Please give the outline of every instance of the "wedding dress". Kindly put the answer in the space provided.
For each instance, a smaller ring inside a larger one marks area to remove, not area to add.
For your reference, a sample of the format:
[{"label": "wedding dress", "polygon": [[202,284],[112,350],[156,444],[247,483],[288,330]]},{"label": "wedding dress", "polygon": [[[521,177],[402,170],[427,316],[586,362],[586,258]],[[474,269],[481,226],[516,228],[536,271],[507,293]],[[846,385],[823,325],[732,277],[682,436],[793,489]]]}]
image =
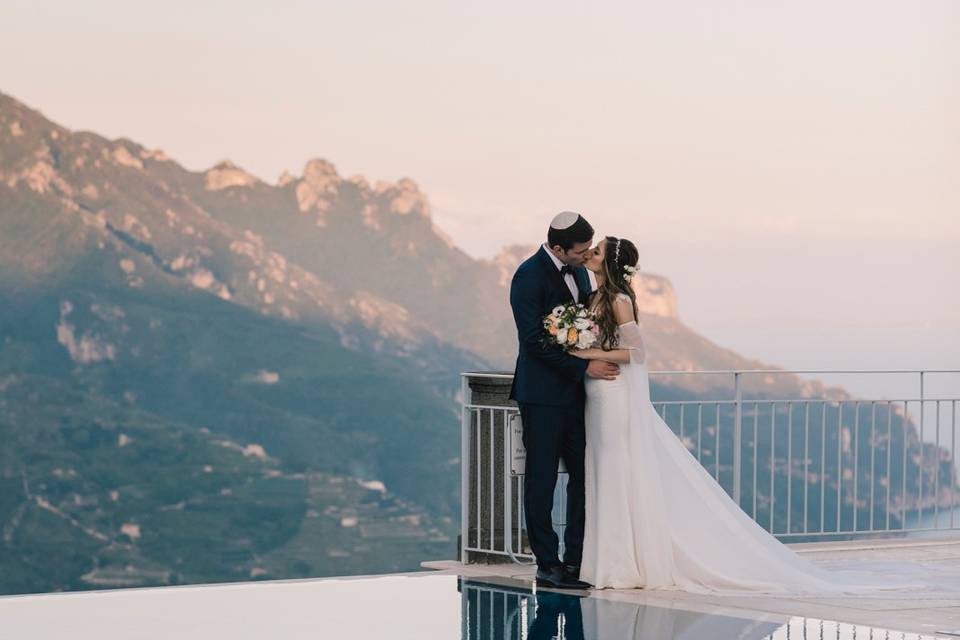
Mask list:
[{"label": "wedding dress", "polygon": [[619,348],[631,349],[631,364],[621,365],[621,373],[614,381],[587,378],[585,417],[586,439],[585,464],[585,533],[580,578],[597,587],[661,589],[720,594],[861,594],[890,595],[889,591],[960,593],[960,572],[900,563],[883,563],[856,570],[820,567],[782,544],[745,513],[704,468],[666,424],[650,402],[648,371],[639,326],[631,321],[618,328]]}]

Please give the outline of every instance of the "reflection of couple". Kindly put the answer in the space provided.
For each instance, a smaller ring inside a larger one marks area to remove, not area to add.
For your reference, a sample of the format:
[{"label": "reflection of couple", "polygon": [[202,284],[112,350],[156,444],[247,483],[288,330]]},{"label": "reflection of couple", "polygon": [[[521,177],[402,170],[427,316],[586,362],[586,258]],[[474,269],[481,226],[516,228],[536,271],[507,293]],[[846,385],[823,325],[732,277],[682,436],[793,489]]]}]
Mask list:
[{"label": "reflection of couple", "polygon": [[767,622],[698,613],[690,611],[649,606],[600,598],[578,598],[562,594],[540,591],[537,595],[536,613],[528,636],[529,640],[551,640],[555,638],[570,640],[651,639],[662,640],[701,640],[705,638],[737,638],[741,640],[756,640],[769,637],[780,625]]},{"label": "reflection of couple", "polygon": [[[534,595],[529,591],[464,580],[462,584],[463,597],[467,600],[466,614],[472,619],[462,621],[466,628],[480,637],[502,637],[506,640],[518,640],[525,637],[529,640],[628,640],[649,638],[659,640],[699,640],[703,638],[738,638],[742,640],[758,640],[769,636],[780,625],[767,622],[644,605],[638,603],[594,597],[584,598],[556,592],[539,591]],[[526,633],[516,623],[523,620],[520,611],[532,603],[536,606]],[[488,594],[488,599],[479,597],[481,593]],[[493,607],[494,602],[503,604]]]},{"label": "reflection of couple", "polygon": [[[876,577],[819,568],[787,548],[743,512],[665,424],[650,402],[648,373],[631,280],[637,264],[638,250],[629,240],[607,236],[594,246],[592,226],[578,213],[563,212],[552,221],[545,245],[517,268],[511,284],[510,301],[518,332],[519,350],[511,396],[519,405],[527,458],[524,485],[524,508],[528,537],[537,562],[538,585],[580,589],[594,587],[669,589],[716,593],[857,593],[896,588],[917,589],[920,583],[894,585],[889,576]],[[555,307],[576,302],[588,307],[599,328],[599,348],[567,352],[544,336],[544,319]],[[563,458],[568,472],[564,559],[551,519],[559,459]],[[597,284],[593,292],[588,270]]]}]

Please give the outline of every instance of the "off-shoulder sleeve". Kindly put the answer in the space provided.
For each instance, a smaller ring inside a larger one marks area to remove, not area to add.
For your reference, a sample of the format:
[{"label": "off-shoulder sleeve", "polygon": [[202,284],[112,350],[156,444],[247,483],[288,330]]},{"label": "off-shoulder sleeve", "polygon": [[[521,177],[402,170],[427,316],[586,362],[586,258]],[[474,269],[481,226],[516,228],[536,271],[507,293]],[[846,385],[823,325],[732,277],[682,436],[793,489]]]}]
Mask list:
[{"label": "off-shoulder sleeve", "polygon": [[618,348],[629,349],[631,364],[641,364],[645,362],[645,348],[640,329],[636,321],[631,321],[626,323],[618,325],[619,333],[619,341]]}]

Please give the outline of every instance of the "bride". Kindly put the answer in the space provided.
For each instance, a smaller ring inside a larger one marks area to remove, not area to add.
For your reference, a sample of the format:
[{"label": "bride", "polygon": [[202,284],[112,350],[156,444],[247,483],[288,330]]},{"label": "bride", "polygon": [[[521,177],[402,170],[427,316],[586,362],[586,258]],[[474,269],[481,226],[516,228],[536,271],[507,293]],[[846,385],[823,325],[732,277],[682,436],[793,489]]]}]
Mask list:
[{"label": "bride", "polygon": [[[860,594],[893,589],[922,590],[933,580],[928,567],[899,568],[899,584],[889,575],[818,567],[786,547],[743,512],[670,429],[651,404],[644,346],[637,320],[636,298],[629,281],[636,270],[638,251],[631,241],[608,236],[598,244],[586,265],[596,276],[597,288],[589,305],[599,326],[599,348],[570,352],[578,357],[618,362],[622,373],[614,380],[587,379],[585,417],[586,439],[585,467],[586,519],[580,578],[599,588],[669,589],[703,593],[742,594]],[[944,588],[944,575],[935,580],[937,588]]]}]

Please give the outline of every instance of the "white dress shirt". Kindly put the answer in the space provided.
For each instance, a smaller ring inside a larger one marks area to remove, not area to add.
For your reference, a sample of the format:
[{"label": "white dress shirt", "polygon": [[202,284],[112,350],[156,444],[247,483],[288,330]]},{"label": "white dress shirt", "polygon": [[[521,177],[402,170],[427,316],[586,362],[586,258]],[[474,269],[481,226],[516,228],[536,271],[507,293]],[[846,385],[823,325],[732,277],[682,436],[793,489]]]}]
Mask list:
[{"label": "white dress shirt", "polygon": [[[573,296],[574,302],[579,302],[579,290],[575,279],[572,273],[568,273],[564,275],[564,279]],[[561,270],[564,265],[562,261],[561,262],[544,242],[543,246],[559,271]]]}]

